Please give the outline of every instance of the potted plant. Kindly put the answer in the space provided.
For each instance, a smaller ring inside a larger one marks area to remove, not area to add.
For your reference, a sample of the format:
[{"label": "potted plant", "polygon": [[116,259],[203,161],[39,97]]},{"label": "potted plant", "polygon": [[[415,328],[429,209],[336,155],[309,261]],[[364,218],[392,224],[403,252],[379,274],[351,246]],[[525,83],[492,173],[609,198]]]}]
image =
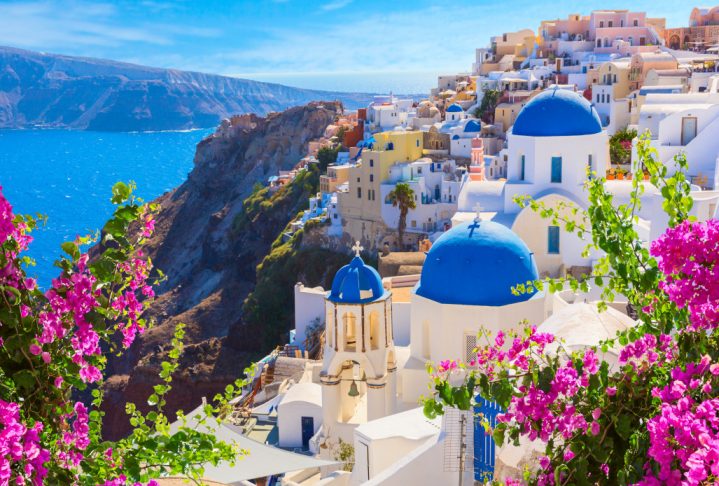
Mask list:
[{"label": "potted plant", "polygon": [[614,180],[615,178],[615,174],[614,169],[610,169],[607,171],[606,178],[608,180]]}]

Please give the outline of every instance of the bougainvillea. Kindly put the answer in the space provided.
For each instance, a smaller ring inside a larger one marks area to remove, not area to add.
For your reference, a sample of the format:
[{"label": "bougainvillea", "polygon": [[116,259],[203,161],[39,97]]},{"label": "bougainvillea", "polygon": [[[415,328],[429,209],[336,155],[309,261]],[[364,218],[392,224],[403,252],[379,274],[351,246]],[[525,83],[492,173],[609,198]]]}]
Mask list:
[{"label": "bougainvillea", "polygon": [[[425,413],[431,416],[442,413],[446,405],[469,409],[476,395],[495,401],[505,409],[491,433],[498,444],[511,443],[519,446],[521,437],[545,443],[544,455],[519,478],[509,478],[505,484],[579,484],[706,485],[719,483],[719,221],[698,222],[689,217],[692,201],[684,172],[687,163],[681,156],[676,159],[677,171],[670,175],[644,140],[638,144],[638,158],[663,196],[670,228],[649,246],[643,243],[636,231],[636,213],[641,207],[642,183],[635,179],[629,204],[616,204],[599,177],[587,182],[590,205],[584,219],[564,218],[562,208],[550,208],[524,197],[517,200],[580,236],[591,235],[590,248],[603,252],[589,279],[546,279],[530,285],[553,291],[568,289],[587,292],[591,283],[602,289],[602,307],[620,293],[636,312],[638,325],[598,345],[571,352],[551,335],[539,333],[535,327],[521,325],[512,331],[493,336],[488,332],[480,333],[476,360],[453,367],[430,367],[436,394],[425,400]],[[614,356],[612,368],[604,359],[609,352]],[[465,380],[456,386],[459,375]]]},{"label": "bougainvillea", "polygon": [[[88,484],[125,485],[156,484],[152,478],[165,474],[183,475],[195,479],[201,478],[205,463],[215,463],[221,460],[234,461],[240,452],[233,445],[220,442],[212,435],[181,425],[176,433],[170,433],[168,419],[162,410],[182,349],[183,325],[177,327],[168,362],[162,363],[160,381],[147,401],[155,408],[145,416],[132,404],[126,404],[134,432],[116,443],[102,441],[102,384],[107,352],[123,353],[150,324],[142,314],[154,297],[153,284],[161,274],[143,254],[139,247],[153,234],[155,206],[140,203],[132,194],[132,187],[119,182],[112,188],[112,201],[117,207],[98,238],[80,237],[61,246],[65,254],[57,263],[58,275],[45,292],[41,290],[34,279],[27,276],[25,267],[33,262],[23,254],[32,241],[31,232],[36,225],[34,218],[15,215],[0,187],[0,484]],[[228,386],[225,396],[217,396],[215,404],[206,406],[204,412],[210,416],[224,409],[239,383]],[[92,257],[84,250],[90,242],[97,242],[97,250]],[[90,401],[78,401],[78,393],[89,388]]]}]

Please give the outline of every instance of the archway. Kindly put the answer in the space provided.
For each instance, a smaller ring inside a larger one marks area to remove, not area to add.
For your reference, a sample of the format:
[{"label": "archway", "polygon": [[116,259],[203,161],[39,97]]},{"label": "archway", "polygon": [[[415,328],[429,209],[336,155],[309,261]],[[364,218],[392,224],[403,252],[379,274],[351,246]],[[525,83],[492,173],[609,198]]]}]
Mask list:
[{"label": "archway", "polygon": [[679,49],[680,47],[680,37],[675,34],[670,37],[669,42],[669,47],[672,49]]}]

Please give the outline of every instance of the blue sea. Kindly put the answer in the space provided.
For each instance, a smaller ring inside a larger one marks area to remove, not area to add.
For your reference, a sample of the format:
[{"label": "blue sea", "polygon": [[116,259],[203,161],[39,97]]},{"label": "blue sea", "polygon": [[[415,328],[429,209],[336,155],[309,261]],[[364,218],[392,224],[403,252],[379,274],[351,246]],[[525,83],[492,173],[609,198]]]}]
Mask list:
[{"label": "blue sea", "polygon": [[76,235],[92,234],[101,228],[113,210],[110,201],[111,186],[118,181],[134,181],[137,185],[137,196],[150,200],[176,187],[184,181],[192,167],[196,144],[213,130],[203,130],[168,132],[120,133],[55,130],[0,130],[0,186],[17,213],[34,215],[40,213],[47,216],[47,223],[34,232],[35,241],[31,245],[29,254],[38,264],[28,269],[28,273],[37,277],[44,288],[59,271],[52,265],[61,252],[59,245],[64,241],[74,239]]}]

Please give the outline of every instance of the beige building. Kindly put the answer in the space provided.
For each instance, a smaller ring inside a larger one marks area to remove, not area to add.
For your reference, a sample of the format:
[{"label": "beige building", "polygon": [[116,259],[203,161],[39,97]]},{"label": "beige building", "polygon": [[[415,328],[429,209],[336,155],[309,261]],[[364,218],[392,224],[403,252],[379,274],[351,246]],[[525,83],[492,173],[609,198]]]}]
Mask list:
[{"label": "beige building", "polygon": [[502,97],[495,110],[494,124],[501,129],[505,134],[514,123],[518,115],[521,110],[537,92],[525,91],[519,91],[508,94]]},{"label": "beige building", "polygon": [[530,29],[524,29],[516,32],[509,32],[492,38],[492,45],[489,51],[482,49],[478,50],[478,57],[475,66],[476,73],[482,75],[486,75],[490,72],[495,71],[506,71],[517,68],[531,53],[534,47],[536,36],[534,32]]},{"label": "beige building", "polygon": [[345,183],[349,180],[349,175],[352,165],[342,165],[338,166],[334,165],[330,165],[327,169],[327,175],[320,175],[320,192],[327,193],[336,192],[338,187]]},{"label": "beige building", "polygon": [[675,57],[669,53],[665,52],[642,52],[632,55],[631,60],[629,78],[631,91],[636,90],[642,87],[647,73],[651,70],[672,70],[678,68],[678,63]]},{"label": "beige building", "polygon": [[373,134],[374,142],[363,150],[359,163],[349,168],[349,191],[338,195],[339,210],[343,220],[343,229],[355,240],[361,241],[367,246],[374,248],[382,242],[376,241],[386,232],[381,213],[381,207],[384,203],[380,195],[380,183],[389,177],[389,168],[397,163],[417,160],[423,156],[423,134],[419,131],[390,131]]}]

